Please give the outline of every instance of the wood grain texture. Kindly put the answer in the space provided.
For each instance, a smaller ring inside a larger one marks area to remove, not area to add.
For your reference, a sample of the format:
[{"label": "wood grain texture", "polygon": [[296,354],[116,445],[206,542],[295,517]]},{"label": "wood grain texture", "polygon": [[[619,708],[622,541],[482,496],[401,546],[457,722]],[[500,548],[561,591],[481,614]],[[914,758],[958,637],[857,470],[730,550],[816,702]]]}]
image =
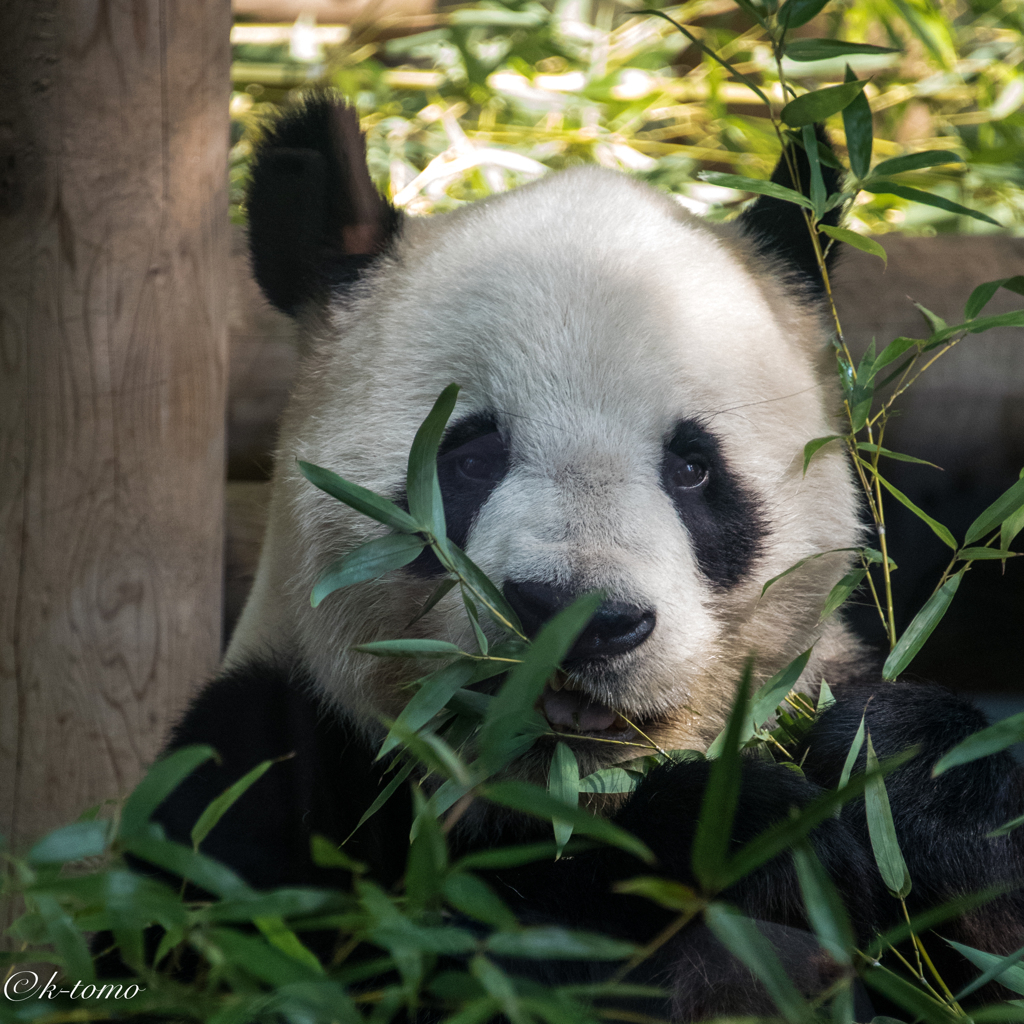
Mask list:
[{"label": "wood grain texture", "polygon": [[4,5],[0,14],[0,806],[0,831],[18,844],[71,819],[90,803],[124,794],[137,782],[192,688],[213,670],[218,658],[221,584],[228,233],[226,175],[230,11],[226,0],[23,0]]}]

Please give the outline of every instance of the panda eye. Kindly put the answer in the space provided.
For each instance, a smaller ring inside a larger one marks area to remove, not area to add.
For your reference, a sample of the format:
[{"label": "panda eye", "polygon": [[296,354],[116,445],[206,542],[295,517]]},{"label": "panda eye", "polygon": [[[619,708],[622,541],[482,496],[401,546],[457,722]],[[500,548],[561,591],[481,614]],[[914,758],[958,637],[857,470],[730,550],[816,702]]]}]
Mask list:
[{"label": "panda eye", "polygon": [[669,452],[667,456],[666,475],[666,482],[671,490],[693,490],[700,487],[708,480],[709,472],[708,464],[704,457],[696,453],[689,453],[683,456],[679,456]]},{"label": "panda eye", "polygon": [[496,484],[506,475],[508,468],[508,451],[497,431],[474,439],[446,454],[443,458],[454,466],[458,477],[476,484]]}]

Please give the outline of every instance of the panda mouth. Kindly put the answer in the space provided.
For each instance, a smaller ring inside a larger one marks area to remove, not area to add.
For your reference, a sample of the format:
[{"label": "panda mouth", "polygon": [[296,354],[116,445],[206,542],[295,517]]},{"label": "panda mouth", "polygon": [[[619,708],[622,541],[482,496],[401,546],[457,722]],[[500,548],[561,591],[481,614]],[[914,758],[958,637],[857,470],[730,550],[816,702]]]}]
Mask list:
[{"label": "panda mouth", "polygon": [[577,688],[565,674],[560,671],[545,687],[538,704],[540,710],[554,731],[626,741],[637,735],[635,727],[617,711],[594,699],[585,692]]}]

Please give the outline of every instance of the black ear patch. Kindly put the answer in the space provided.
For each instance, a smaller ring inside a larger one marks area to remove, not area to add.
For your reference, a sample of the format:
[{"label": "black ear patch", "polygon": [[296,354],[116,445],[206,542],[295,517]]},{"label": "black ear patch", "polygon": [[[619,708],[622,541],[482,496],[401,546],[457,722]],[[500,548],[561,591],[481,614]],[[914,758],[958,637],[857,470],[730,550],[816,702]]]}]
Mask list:
[{"label": "black ear patch", "polygon": [[[800,207],[787,201],[768,196],[762,196],[738,218],[741,230],[753,241],[759,253],[780,259],[788,270],[793,282],[814,298],[824,296],[824,287],[807,224]],[[793,145],[792,149],[800,181],[795,185],[787,161],[781,157],[770,180],[805,195],[810,195],[810,169],[805,150],[801,146]],[[822,162],[821,169],[826,190],[830,194],[838,191],[839,172]],[[841,217],[841,206],[826,213],[822,223],[836,227]],[[834,243],[825,262],[830,274],[840,247]],[[820,126],[815,127],[817,138],[825,147],[829,146],[826,134]],[[823,250],[831,239],[819,232],[819,243]]]},{"label": "black ear patch", "polygon": [[364,144],[355,110],[325,94],[316,94],[290,110],[267,129],[253,159],[247,202],[250,252],[255,278],[271,304],[293,316],[306,301],[325,298],[332,290],[350,283],[386,248],[400,227],[400,214],[378,194],[367,171]]}]

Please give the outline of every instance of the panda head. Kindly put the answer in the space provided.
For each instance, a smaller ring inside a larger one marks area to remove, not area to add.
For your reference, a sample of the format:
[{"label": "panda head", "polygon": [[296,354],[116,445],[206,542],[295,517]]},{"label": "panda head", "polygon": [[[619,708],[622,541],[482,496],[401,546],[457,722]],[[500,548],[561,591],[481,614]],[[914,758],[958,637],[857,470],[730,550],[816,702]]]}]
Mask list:
[{"label": "panda head", "polygon": [[371,732],[402,707],[417,666],[353,652],[354,643],[422,635],[472,645],[471,629],[455,591],[411,627],[410,621],[438,583],[441,568],[428,554],[375,582],[336,593],[314,611],[307,595],[325,564],[382,529],[314,488],[299,474],[296,459],[313,462],[401,503],[408,450],[417,427],[444,386],[457,381],[462,390],[442,443],[438,467],[450,535],[505,593],[530,633],[582,592],[602,589],[606,600],[570,654],[568,685],[546,690],[540,705],[554,729],[571,737],[585,770],[620,759],[632,748],[592,741],[636,739],[622,715],[664,748],[701,747],[720,729],[744,660],[753,653],[758,676],[767,677],[813,644],[805,685],[846,672],[858,652],[840,623],[818,621],[827,594],[848,566],[844,553],[814,559],[761,595],[763,583],[807,557],[858,543],[857,502],[848,467],[837,445],[824,449],[803,473],[803,445],[834,430],[839,406],[821,288],[805,223],[797,207],[763,198],[736,223],[714,226],[688,215],[668,196],[627,176],[594,167],[574,168],[442,216],[399,220],[370,185],[352,111],[319,98],[288,117],[271,132],[255,163],[249,209],[254,271],[270,300],[299,319],[310,349],[281,428],[270,523],[254,590],[229,649],[228,662],[240,662],[268,648],[304,663],[325,698]]}]

